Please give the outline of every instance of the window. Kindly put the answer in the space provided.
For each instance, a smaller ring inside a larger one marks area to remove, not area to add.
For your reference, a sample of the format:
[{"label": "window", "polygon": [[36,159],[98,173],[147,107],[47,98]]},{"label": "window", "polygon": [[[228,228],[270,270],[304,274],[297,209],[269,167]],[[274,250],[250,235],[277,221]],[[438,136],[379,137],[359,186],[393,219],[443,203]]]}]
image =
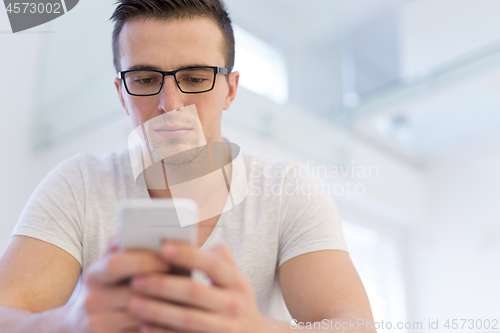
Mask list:
[{"label": "window", "polygon": [[241,73],[239,82],[241,86],[255,93],[268,98],[278,104],[285,104],[288,100],[288,78],[285,59],[283,55],[270,45],[235,25],[233,26],[235,37],[235,49],[236,57],[234,70]]},{"label": "window", "polygon": [[[380,323],[384,320],[384,329],[376,327],[379,333],[396,331],[401,332],[408,332],[404,329],[395,329],[398,323],[406,324],[406,304],[403,275],[400,258],[398,254],[399,246],[397,240],[393,235],[350,222],[343,221],[343,225],[344,233],[350,255],[353,262],[361,278],[369,298],[375,322]],[[391,322],[392,330],[386,327],[386,322]]]}]

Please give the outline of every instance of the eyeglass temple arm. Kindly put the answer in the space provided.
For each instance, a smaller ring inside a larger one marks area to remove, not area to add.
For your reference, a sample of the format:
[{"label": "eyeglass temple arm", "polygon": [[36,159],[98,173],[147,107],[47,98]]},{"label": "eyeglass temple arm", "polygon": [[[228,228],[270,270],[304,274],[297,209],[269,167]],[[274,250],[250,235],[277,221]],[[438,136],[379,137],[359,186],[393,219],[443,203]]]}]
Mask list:
[{"label": "eyeglass temple arm", "polygon": [[229,70],[225,68],[218,67],[217,69],[217,73],[224,74],[222,75],[227,75],[229,72]]}]

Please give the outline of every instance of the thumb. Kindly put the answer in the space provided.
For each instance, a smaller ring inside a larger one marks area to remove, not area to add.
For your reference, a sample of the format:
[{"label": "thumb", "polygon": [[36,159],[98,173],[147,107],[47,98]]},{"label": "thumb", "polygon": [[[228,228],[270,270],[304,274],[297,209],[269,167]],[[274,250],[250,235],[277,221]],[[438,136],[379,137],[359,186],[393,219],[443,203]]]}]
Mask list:
[{"label": "thumb", "polygon": [[220,244],[215,246],[210,249],[213,253],[220,257],[226,262],[232,265],[233,266],[237,266],[230,251],[226,246]]},{"label": "thumb", "polygon": [[112,236],[108,239],[106,246],[106,250],[105,251],[106,253],[110,253],[117,252],[120,246],[120,242],[119,235],[117,234]]}]

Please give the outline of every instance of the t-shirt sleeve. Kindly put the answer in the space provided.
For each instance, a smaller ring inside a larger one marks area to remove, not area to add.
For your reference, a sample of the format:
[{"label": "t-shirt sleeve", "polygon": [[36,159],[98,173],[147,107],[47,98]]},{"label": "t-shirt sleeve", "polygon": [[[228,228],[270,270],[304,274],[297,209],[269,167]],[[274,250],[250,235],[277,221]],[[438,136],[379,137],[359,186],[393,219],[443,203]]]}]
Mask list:
[{"label": "t-shirt sleeve", "polygon": [[[322,250],[339,250],[348,251],[344,238],[341,221],[338,212],[337,207],[332,196],[327,189],[328,187],[321,179],[315,178],[307,178],[287,177],[283,186],[284,190],[281,212],[281,223],[279,257],[279,265],[294,257],[305,253]],[[287,191],[285,190],[293,187],[294,191]]]},{"label": "t-shirt sleeve", "polygon": [[11,236],[20,235],[35,238],[52,244],[71,254],[82,266],[82,225],[84,217],[84,187],[78,155],[64,161],[57,166],[45,177],[32,194],[25,206]]}]

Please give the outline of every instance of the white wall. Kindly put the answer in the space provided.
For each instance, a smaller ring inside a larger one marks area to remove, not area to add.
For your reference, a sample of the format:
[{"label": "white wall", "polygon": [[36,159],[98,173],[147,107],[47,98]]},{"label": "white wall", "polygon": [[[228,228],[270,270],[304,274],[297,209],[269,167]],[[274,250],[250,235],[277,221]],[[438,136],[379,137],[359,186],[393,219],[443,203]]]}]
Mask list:
[{"label": "white wall", "polygon": [[[109,151],[126,148],[126,140],[130,127],[125,116],[111,124],[97,129],[90,134],[77,140],[70,141],[47,152],[38,154],[32,150],[33,143],[32,138],[35,117],[37,108],[32,97],[36,94],[35,81],[31,79],[32,73],[36,72],[38,60],[36,56],[38,51],[40,34],[32,33],[0,34],[0,45],[3,50],[15,50],[15,52],[0,52],[0,73],[3,73],[0,82],[0,131],[1,135],[0,148],[3,157],[0,166],[0,182],[1,186],[0,195],[0,253],[3,252],[13,228],[29,196],[44,176],[56,165],[63,160],[79,152],[87,152],[99,155]],[[23,54],[30,55],[25,57],[19,57]],[[0,30],[5,30],[5,26],[1,26]]]},{"label": "white wall", "polygon": [[456,154],[452,157],[434,162],[430,170],[431,195],[432,203],[430,225],[416,232],[411,246],[413,266],[412,271],[415,292],[420,294],[415,298],[414,319],[439,319],[444,321],[448,318],[490,319],[498,317],[500,293],[500,227],[500,214],[498,209],[500,200],[500,178],[497,173],[500,168],[500,140],[496,137],[488,140],[467,151]]},{"label": "white wall", "polygon": [[[109,151],[126,148],[126,140],[129,130],[129,126],[124,116],[120,120],[97,127],[91,134],[76,140],[69,140],[63,144],[46,152],[37,153],[31,148],[35,145],[36,120],[40,107],[36,104],[41,87],[35,85],[41,82],[39,75],[42,63],[40,58],[42,41],[46,35],[52,33],[49,25],[43,25],[24,32],[12,34],[7,15],[4,10],[0,10],[0,71],[2,75],[0,81],[0,150],[2,154],[2,162],[0,166],[0,253],[3,252],[13,228],[29,196],[44,176],[56,165],[63,160],[79,152],[87,152],[99,155]],[[78,63],[74,61],[73,66],[76,71],[79,67]],[[68,80],[76,73],[67,73]],[[72,20],[69,14],[62,19]]]},{"label": "white wall", "polygon": [[399,10],[401,53],[403,77],[426,74],[435,68],[452,63],[460,57],[479,51],[483,48],[498,44],[500,40],[500,22],[497,17],[500,10],[500,2],[493,0],[421,0],[408,3]]},{"label": "white wall", "polygon": [[[498,135],[490,135],[486,128],[472,123],[480,120],[498,128],[498,121],[492,116],[480,114],[488,110],[498,115],[498,107],[490,108],[487,99],[481,98],[482,94],[492,91],[492,96],[498,97],[498,90],[494,84],[491,89],[480,83],[468,80],[469,86],[460,93],[470,98],[469,107],[464,110],[463,98],[455,98],[456,103],[442,104],[433,109],[427,104],[417,115],[428,115],[427,120],[430,128],[437,129],[436,133],[422,131],[422,141],[428,140],[428,149],[435,149],[434,159],[427,161],[426,176],[428,183],[429,216],[420,224],[415,225],[406,244],[407,277],[409,304],[409,319],[424,322],[424,329],[414,332],[434,332],[447,330],[442,326],[447,319],[498,319],[500,292],[500,268],[498,264],[500,256],[500,215],[497,208],[500,200],[500,179],[498,175],[500,164],[500,139]],[[399,13],[403,75],[411,77],[425,74],[436,68],[452,64],[456,60],[489,46],[497,47],[500,40],[498,13],[500,9],[500,2],[492,0],[419,0],[402,7]],[[450,135],[456,122],[465,118],[463,129],[453,142],[445,146],[438,139],[439,135]],[[439,319],[440,330],[429,330],[427,326],[429,320]],[[443,97],[444,93],[433,92],[436,97]],[[481,332],[478,328],[464,331]],[[491,80],[497,83],[498,76]]]}]

